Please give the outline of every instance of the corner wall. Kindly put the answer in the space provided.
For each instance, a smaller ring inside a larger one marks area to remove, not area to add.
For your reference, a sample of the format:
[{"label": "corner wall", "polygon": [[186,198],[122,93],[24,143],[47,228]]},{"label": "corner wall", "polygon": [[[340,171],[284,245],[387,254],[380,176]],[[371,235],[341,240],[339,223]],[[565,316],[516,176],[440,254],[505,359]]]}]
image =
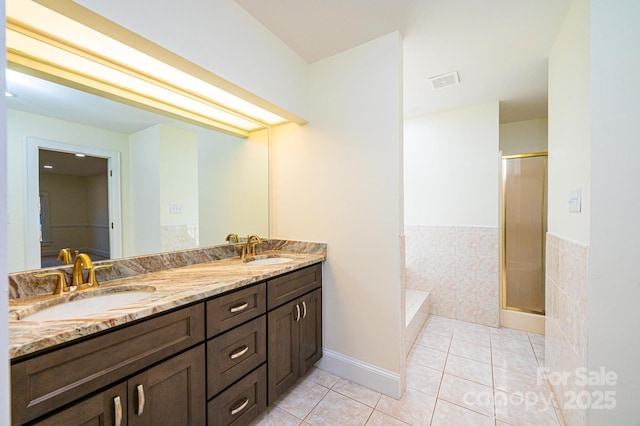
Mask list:
[{"label": "corner wall", "polygon": [[321,366],[344,377],[392,396],[399,397],[402,392],[402,336],[404,320],[401,274],[400,237],[403,231],[402,212],[401,40],[399,33],[393,33],[313,64],[311,68],[309,97],[311,107],[308,126],[289,125],[274,128],[270,144],[271,165],[272,237],[327,242],[328,258],[324,265],[323,290],[324,354]]},{"label": "corner wall", "polygon": [[406,256],[406,271],[407,287],[430,292],[432,314],[493,326],[499,325],[499,181],[498,170],[499,120],[498,101],[475,106],[412,118],[405,120],[404,167]]},{"label": "corner wall", "polygon": [[640,94],[640,28],[637,23],[640,15],[640,3],[635,0],[619,0],[613,3],[606,0],[591,0],[591,189],[590,242],[588,276],[588,371],[598,371],[602,367],[618,376],[612,386],[590,386],[589,391],[592,396],[597,392],[615,391],[615,410],[591,408],[588,414],[588,425],[615,424],[638,424],[640,420],[640,406],[638,397],[640,386],[640,349],[638,305],[640,290],[638,259],[640,252],[640,227],[638,223],[640,168],[637,163],[640,156],[640,137],[638,92]]},{"label": "corner wall", "polygon": [[[546,310],[545,333],[545,364],[550,371],[570,375],[567,381],[550,380],[566,421],[570,425],[586,425],[586,410],[571,402],[571,397],[585,391],[575,375],[578,368],[586,368],[587,334],[587,274],[589,254],[591,205],[590,190],[592,175],[591,167],[590,56],[590,0],[574,0],[549,56],[549,70],[548,215],[548,229],[546,249]],[[568,207],[569,190],[582,188],[582,212],[570,213]]]}]

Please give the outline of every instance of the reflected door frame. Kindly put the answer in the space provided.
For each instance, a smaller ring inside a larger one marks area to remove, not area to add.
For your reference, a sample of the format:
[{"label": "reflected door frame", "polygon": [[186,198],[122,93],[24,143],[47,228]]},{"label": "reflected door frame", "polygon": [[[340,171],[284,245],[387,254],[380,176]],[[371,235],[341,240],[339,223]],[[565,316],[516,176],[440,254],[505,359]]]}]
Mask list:
[{"label": "reflected door frame", "polygon": [[26,169],[27,175],[27,213],[25,242],[25,250],[26,266],[28,270],[41,268],[41,255],[39,217],[39,149],[69,153],[81,153],[89,156],[107,159],[107,166],[109,171],[108,184],[109,233],[110,255],[112,259],[122,257],[121,208],[120,179],[120,152],[77,145],[37,138],[28,137],[26,141],[27,149],[27,165]]}]

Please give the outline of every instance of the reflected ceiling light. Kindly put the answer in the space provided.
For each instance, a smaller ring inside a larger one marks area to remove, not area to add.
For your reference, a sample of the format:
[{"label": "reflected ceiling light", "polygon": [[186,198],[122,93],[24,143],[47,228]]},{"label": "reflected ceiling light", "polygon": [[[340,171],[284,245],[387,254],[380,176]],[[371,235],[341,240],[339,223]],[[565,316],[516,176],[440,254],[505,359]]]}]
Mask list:
[{"label": "reflected ceiling light", "polygon": [[43,168],[48,169],[53,169],[53,166],[49,165],[44,165]]},{"label": "reflected ceiling light", "polygon": [[[155,109],[231,133],[246,136],[251,131],[286,123],[290,120],[228,92],[205,80],[175,67],[35,2],[31,1],[9,0],[7,4],[7,59],[10,67],[23,71],[35,70],[37,75],[70,85],[130,103]],[[37,0],[45,5],[80,8],[72,2]],[[200,68],[178,57],[181,66],[190,65],[207,78],[222,80]],[[133,39],[138,37],[124,28],[120,30]],[[93,13],[83,8],[85,15]],[[159,51],[164,48],[154,45]],[[174,55],[165,50],[168,56]]]},{"label": "reflected ceiling light", "polygon": [[14,93],[7,91],[5,91],[5,96],[8,97],[17,97]]},{"label": "reflected ceiling light", "polygon": [[75,153],[75,156],[78,157],[86,157],[86,155],[82,153]]}]

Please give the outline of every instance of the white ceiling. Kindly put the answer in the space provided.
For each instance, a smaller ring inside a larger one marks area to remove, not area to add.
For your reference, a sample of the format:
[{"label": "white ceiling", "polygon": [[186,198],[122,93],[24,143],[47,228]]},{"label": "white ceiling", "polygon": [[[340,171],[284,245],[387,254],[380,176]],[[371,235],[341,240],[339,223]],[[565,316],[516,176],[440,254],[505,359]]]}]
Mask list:
[{"label": "white ceiling", "polygon": [[235,0],[267,28],[309,63],[328,57],[404,27],[408,17],[410,6],[414,0]]},{"label": "white ceiling", "polygon": [[[396,30],[404,34],[404,110],[407,117],[487,102],[500,101],[500,121],[504,123],[547,116],[547,57],[572,0],[272,0],[235,0],[265,26],[310,63],[327,57]],[[461,85],[433,92],[427,78],[451,71],[459,71]]]},{"label": "white ceiling", "polygon": [[[311,63],[399,29],[404,34],[404,110],[406,117],[500,100],[500,121],[504,123],[547,116],[547,56],[572,0],[321,0],[236,0],[282,40]],[[8,70],[7,75],[7,89],[18,94],[18,98],[7,98],[8,107],[129,134],[162,122],[194,129],[194,126],[114,102]],[[459,85],[436,91],[430,89],[428,77],[458,70],[461,81]]]}]

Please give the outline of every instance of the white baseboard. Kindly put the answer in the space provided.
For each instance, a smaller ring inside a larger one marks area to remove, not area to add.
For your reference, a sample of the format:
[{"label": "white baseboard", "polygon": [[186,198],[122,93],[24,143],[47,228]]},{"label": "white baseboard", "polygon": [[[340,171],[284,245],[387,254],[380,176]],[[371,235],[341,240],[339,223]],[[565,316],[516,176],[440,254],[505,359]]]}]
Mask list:
[{"label": "white baseboard", "polygon": [[357,359],[323,348],[323,357],[317,364],[318,367],[329,372],[394,398],[399,399],[402,395],[400,375],[367,363]]}]

